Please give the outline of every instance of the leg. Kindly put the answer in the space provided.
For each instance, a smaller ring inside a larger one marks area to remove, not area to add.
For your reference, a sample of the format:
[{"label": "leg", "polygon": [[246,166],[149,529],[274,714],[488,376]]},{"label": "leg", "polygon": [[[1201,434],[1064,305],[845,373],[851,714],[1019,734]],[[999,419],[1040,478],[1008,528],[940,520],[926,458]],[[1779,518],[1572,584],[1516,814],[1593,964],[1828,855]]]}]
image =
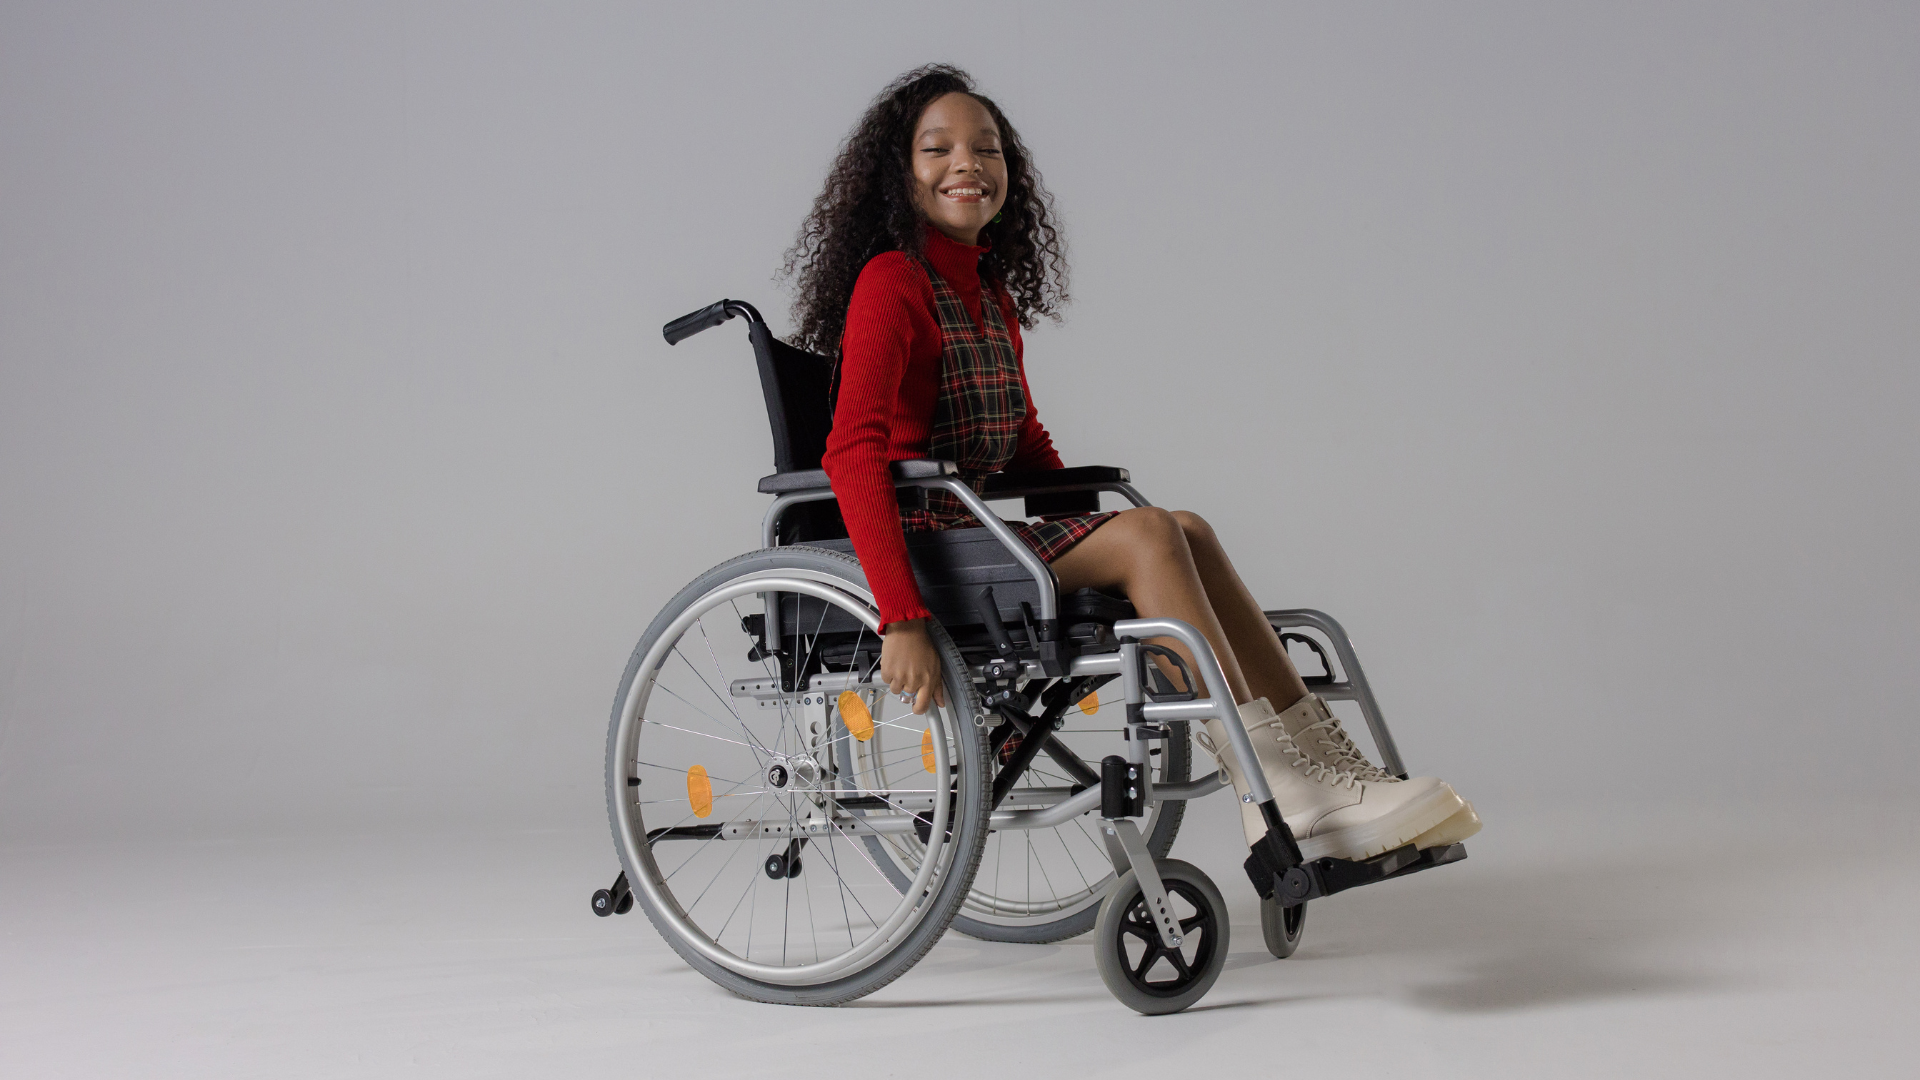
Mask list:
[{"label": "leg", "polygon": [[[1360,781],[1336,768],[1302,769],[1313,756],[1295,743],[1286,717],[1256,706],[1250,718],[1248,703],[1260,696],[1284,712],[1306,699],[1306,689],[1258,605],[1239,578],[1209,527],[1195,515],[1138,507],[1118,515],[1054,562],[1063,590],[1091,587],[1124,591],[1141,615],[1178,618],[1195,625],[1217,654],[1244,723],[1265,733],[1252,741],[1254,753],[1284,820],[1301,823],[1295,835],[1305,857],[1367,858],[1410,842],[1423,847],[1454,842],[1479,829],[1478,819],[1451,788],[1435,779]],[[1243,798],[1240,807],[1243,833],[1251,846],[1267,831],[1261,811]],[[1231,754],[1220,757],[1238,793],[1248,794],[1241,763]],[[1227,743],[1225,728],[1209,719],[1208,732],[1217,748]]]},{"label": "leg", "polygon": [[[1227,634],[1216,614],[1182,526],[1173,513],[1151,506],[1125,510],[1056,560],[1053,567],[1065,592],[1088,587],[1123,592],[1141,616],[1176,618],[1192,624],[1207,640],[1219,660],[1236,704],[1253,699]],[[1183,647],[1168,639],[1158,643],[1170,646],[1191,661]]]},{"label": "leg", "polygon": [[1266,697],[1276,711],[1284,711],[1308,694],[1305,685],[1259,605],[1239,577],[1212,528],[1200,516],[1183,510],[1170,514],[1180,526],[1211,607],[1235,653],[1253,697]]}]

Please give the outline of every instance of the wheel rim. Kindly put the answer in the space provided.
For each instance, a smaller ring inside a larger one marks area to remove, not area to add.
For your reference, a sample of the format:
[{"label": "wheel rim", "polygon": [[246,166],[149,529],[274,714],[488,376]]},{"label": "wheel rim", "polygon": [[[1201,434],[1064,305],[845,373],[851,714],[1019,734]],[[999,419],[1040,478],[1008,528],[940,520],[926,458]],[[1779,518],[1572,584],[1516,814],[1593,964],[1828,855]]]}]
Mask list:
[{"label": "wheel rim", "polygon": [[1218,919],[1222,917],[1199,888],[1189,882],[1173,879],[1163,882],[1181,929],[1182,945],[1169,949],[1162,944],[1156,925],[1148,909],[1144,894],[1136,889],[1117,927],[1120,966],[1130,984],[1141,993],[1157,997],[1173,997],[1185,992],[1206,976],[1216,947]]},{"label": "wheel rim", "polygon": [[[917,719],[869,685],[849,687],[869,713],[872,732],[910,736],[932,764],[913,779],[903,767],[879,775],[835,754],[834,747],[853,741],[838,702],[823,690],[781,694],[775,664],[747,655],[753,639],[741,625],[766,593],[798,594],[822,601],[821,626],[835,610],[857,628],[852,656],[863,642],[878,655],[878,616],[867,593],[843,579],[812,571],[788,569],[750,574],[725,583],[692,602],[656,636],[632,678],[614,735],[609,776],[616,830],[634,887],[666,930],[706,958],[744,977],[782,985],[814,985],[858,972],[913,931],[960,846],[950,834],[958,790],[956,724],[972,722],[949,706]],[[881,871],[854,837],[865,829],[910,827],[916,814],[929,818],[922,859],[903,884]],[[775,861],[797,855],[798,873],[773,876]],[[802,646],[810,652],[828,637],[802,628]],[[871,804],[852,815],[840,804],[862,798]]]}]

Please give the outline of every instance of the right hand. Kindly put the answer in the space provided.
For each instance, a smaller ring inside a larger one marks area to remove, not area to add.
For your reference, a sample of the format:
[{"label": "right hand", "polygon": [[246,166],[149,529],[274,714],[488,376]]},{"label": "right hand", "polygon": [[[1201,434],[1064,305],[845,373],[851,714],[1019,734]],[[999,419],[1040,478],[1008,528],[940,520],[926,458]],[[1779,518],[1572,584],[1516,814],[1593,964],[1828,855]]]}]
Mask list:
[{"label": "right hand", "polygon": [[923,618],[891,623],[882,637],[880,664],[881,678],[895,695],[913,695],[913,714],[924,714],[933,705],[946,706],[941,660]]}]

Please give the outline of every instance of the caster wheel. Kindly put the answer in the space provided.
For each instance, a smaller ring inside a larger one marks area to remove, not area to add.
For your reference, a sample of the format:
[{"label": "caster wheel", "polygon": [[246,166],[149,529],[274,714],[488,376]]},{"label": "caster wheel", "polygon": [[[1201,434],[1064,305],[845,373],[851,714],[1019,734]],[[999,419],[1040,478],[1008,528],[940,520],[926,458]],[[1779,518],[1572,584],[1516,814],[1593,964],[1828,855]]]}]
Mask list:
[{"label": "caster wheel", "polygon": [[612,892],[603,888],[594,892],[592,896],[592,908],[595,916],[606,917],[615,913],[615,904]]},{"label": "caster wheel", "polygon": [[1229,922],[1225,904],[1213,882],[1198,868],[1174,859],[1156,863],[1181,933],[1182,945],[1171,950],[1163,946],[1134,872],[1123,874],[1100,908],[1095,928],[1095,952],[1099,972],[1107,988],[1124,1004],[1142,1014],[1157,1015],[1181,1011],[1200,999],[1211,987],[1223,969],[1228,954]]},{"label": "caster wheel", "polygon": [[1284,908],[1275,898],[1261,901],[1261,924],[1266,947],[1275,958],[1286,958],[1293,955],[1298,946],[1304,922],[1306,903]]}]

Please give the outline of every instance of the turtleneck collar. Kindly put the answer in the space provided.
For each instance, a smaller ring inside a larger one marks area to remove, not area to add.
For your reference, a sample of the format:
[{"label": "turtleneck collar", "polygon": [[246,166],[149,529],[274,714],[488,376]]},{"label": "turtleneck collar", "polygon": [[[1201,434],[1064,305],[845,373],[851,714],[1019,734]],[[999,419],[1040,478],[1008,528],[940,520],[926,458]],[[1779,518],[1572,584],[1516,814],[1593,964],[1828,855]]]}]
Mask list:
[{"label": "turtleneck collar", "polygon": [[990,247],[965,245],[949,237],[928,224],[924,250],[925,256],[937,274],[951,286],[965,294],[971,293],[977,296],[980,285],[978,268],[980,258]]}]

